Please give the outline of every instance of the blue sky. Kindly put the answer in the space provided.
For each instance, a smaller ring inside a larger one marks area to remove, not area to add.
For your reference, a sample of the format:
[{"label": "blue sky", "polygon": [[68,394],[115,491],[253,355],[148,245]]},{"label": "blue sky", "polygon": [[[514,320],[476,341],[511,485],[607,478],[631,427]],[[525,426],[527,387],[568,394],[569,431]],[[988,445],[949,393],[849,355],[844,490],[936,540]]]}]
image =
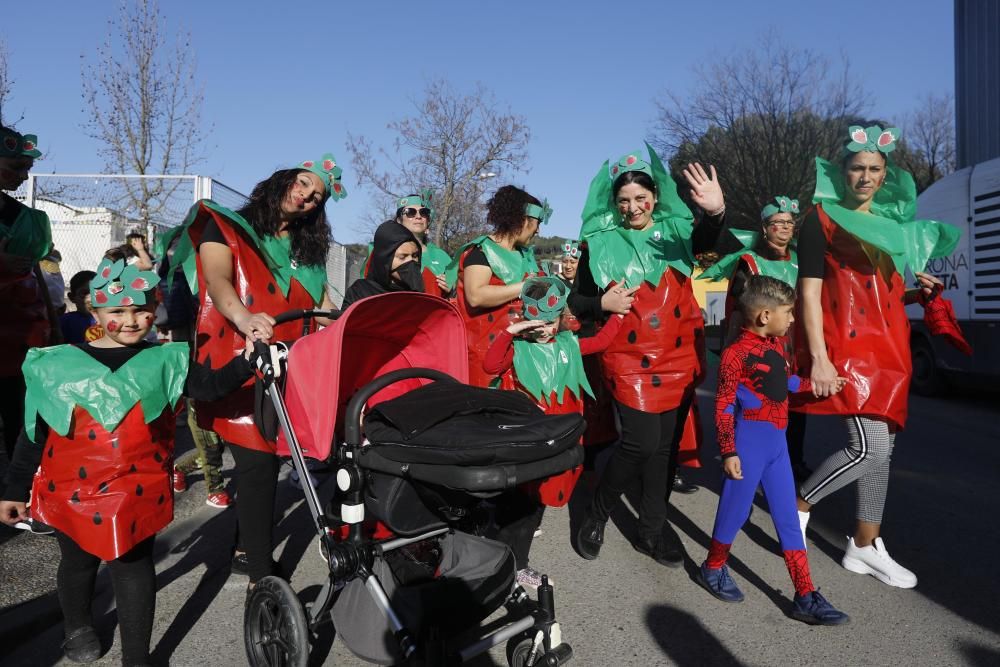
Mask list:
[{"label": "blue sky", "polygon": [[[338,241],[362,241],[360,222],[371,198],[355,181],[344,144],[348,130],[388,146],[392,138],[385,125],[409,113],[426,80],[444,77],[462,91],[481,81],[495,92],[499,104],[525,116],[531,129],[529,172],[506,178],[549,200],[556,212],[545,234],[576,235],[587,185],[601,163],[640,146],[655,118],[653,98],[666,89],[682,95],[694,85],[696,69],[723,55],[749,49],[771,29],[792,46],[813,49],[835,61],[846,54],[852,70],[872,94],[871,115],[893,119],[912,109],[924,94],[954,91],[953,3],[946,0],[859,2],[608,2],[552,0],[385,2],[276,2],[268,0],[160,0],[170,27],[190,30],[198,61],[198,76],[205,89],[204,119],[214,127],[206,146],[207,159],[197,170],[245,192],[275,169],[332,151],[344,167],[348,199],[327,205]],[[41,13],[36,2],[4,2],[1,34],[8,44],[15,87],[9,110],[26,114],[18,128],[39,134],[42,151],[52,151],[54,159],[39,163],[39,171],[78,172],[101,171],[94,143],[80,129],[85,116],[80,91],[81,55],[92,56],[117,5],[109,0],[49,0]]]}]

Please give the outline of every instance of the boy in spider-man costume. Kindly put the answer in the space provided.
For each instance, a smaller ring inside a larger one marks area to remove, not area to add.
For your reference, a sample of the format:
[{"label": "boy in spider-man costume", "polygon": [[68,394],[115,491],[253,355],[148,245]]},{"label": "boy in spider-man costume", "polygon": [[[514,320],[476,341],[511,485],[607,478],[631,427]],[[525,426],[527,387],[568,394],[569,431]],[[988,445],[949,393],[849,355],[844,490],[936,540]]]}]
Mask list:
[{"label": "boy in spider-man costume", "polygon": [[[794,289],[774,277],[752,276],[738,302],[746,323],[740,335],[723,353],[720,364],[716,406],[717,431],[725,475],[708,556],[700,568],[699,583],[720,600],[739,603],[744,597],[729,573],[726,563],[733,540],[748,518],[757,486],[762,484],[795,591],[791,617],[810,624],[835,625],[846,623],[850,617],[836,609],[820,595],[812,583],[804,541],[796,510],[796,494],[785,435],[788,418],[788,392],[811,391],[810,380],[787,374],[788,366],[779,337],[785,335],[793,320]],[[839,378],[838,391],[846,380]]]}]

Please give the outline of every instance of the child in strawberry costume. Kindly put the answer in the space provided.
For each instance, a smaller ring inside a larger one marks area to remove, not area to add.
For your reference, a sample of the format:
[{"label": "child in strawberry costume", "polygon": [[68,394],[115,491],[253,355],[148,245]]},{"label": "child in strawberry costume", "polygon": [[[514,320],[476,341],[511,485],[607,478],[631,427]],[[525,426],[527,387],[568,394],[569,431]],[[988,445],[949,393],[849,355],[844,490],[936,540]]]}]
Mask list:
[{"label": "child in strawberry costume", "polygon": [[30,486],[31,516],[55,528],[61,556],[57,582],[65,623],[67,657],[77,662],[97,660],[101,646],[92,625],[91,606],[95,574],[102,560],[109,564],[116,594],[124,661],[126,665],[147,663],[155,600],[152,552],[155,534],[172,520],[173,502],[170,476],[177,406],[183,391],[203,400],[215,400],[235,389],[253,374],[248,359],[250,345],[217,372],[189,363],[189,348],[185,343],[157,344],[144,340],[154,324],[156,274],[104,258],[91,283],[91,304],[106,334],[95,342],[31,349],[23,366],[27,387],[25,423],[7,478],[7,488],[0,506],[0,519],[9,525],[27,517],[26,503]]}]

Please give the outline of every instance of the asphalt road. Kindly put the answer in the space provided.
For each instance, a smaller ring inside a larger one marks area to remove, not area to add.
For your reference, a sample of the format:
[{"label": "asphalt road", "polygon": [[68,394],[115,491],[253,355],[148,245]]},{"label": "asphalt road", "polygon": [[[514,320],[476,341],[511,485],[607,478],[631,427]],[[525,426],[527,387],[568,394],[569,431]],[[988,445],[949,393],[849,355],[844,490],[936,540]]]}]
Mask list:
[{"label": "asphalt road", "polygon": [[[706,467],[685,475],[705,487],[692,496],[675,495],[670,518],[681,536],[689,558],[682,569],[665,569],[633,550],[624,536],[634,532],[635,514],[623,502],[608,529],[604,550],[597,561],[584,561],[569,548],[569,534],[588,498],[583,484],[568,508],[549,510],[531,554],[532,564],[555,579],[557,608],[565,639],[573,645],[577,665],[872,665],[1000,665],[1000,574],[997,563],[1000,534],[994,526],[1000,513],[1000,406],[999,397],[964,394],[932,399],[912,397],[909,427],[897,440],[883,534],[892,555],[919,575],[917,589],[899,590],[842,569],[838,563],[853,522],[853,492],[846,490],[816,506],[808,537],[813,577],[826,597],[853,617],[849,625],[835,628],[809,627],[786,617],[792,592],[767,511],[757,507],[734,546],[730,568],[747,597],[741,605],[717,602],[691,580],[709,544],[720,478],[716,460],[705,455]],[[220,511],[204,506],[204,488],[200,483],[178,496],[177,519],[158,539],[158,600],[153,639],[154,659],[173,665],[243,665],[242,612],[246,580],[228,572],[227,563],[235,527],[234,510]],[[53,592],[56,553],[53,539],[5,532],[0,545],[0,665],[62,665],[60,620]],[[277,554],[285,567],[294,567],[293,586],[307,597],[323,580],[325,568],[316,551],[299,493],[285,482],[279,489],[279,504],[289,509],[277,528]],[[118,665],[120,658],[110,582],[103,570],[94,611],[108,652],[97,665]],[[810,420],[806,456],[813,464],[844,443],[844,429],[835,419]],[[313,646],[315,665],[362,665],[327,628]],[[478,664],[505,664],[500,650]],[[711,415],[709,394],[702,395],[702,415]]]}]

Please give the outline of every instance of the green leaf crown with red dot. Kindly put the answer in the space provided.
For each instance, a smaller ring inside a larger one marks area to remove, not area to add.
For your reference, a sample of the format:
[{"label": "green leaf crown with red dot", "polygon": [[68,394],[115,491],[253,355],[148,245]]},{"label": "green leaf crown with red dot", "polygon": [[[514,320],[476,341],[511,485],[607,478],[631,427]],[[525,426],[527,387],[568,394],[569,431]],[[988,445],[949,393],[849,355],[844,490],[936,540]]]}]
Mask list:
[{"label": "green leaf crown with red dot", "polygon": [[96,271],[96,275],[90,282],[91,304],[93,308],[101,308],[145,305],[152,300],[152,293],[160,278],[154,271],[141,271],[136,264],[127,265],[125,260],[112,261],[104,257]]},{"label": "green leaf crown with red dot", "polygon": [[341,182],[342,170],[337,164],[334,155],[326,152],[319,160],[307,160],[299,164],[299,168],[305,169],[319,176],[322,180],[329,196],[334,201],[339,201],[347,196],[347,192]]},{"label": "green leaf crown with red dot", "polygon": [[0,131],[0,157],[10,158],[11,157],[27,157],[35,159],[40,157],[41,153],[37,148],[38,139],[36,135],[30,134],[21,134],[13,130],[5,128]]},{"label": "green leaf crown with red dot", "polygon": [[[523,304],[523,316],[530,320],[541,320],[547,322],[554,322],[559,318],[566,306],[567,299],[569,295],[569,289],[561,279],[550,277],[534,277],[525,281],[521,291],[521,297]],[[529,289],[538,284],[547,285],[547,290],[543,296],[536,299],[526,295]]]}]

